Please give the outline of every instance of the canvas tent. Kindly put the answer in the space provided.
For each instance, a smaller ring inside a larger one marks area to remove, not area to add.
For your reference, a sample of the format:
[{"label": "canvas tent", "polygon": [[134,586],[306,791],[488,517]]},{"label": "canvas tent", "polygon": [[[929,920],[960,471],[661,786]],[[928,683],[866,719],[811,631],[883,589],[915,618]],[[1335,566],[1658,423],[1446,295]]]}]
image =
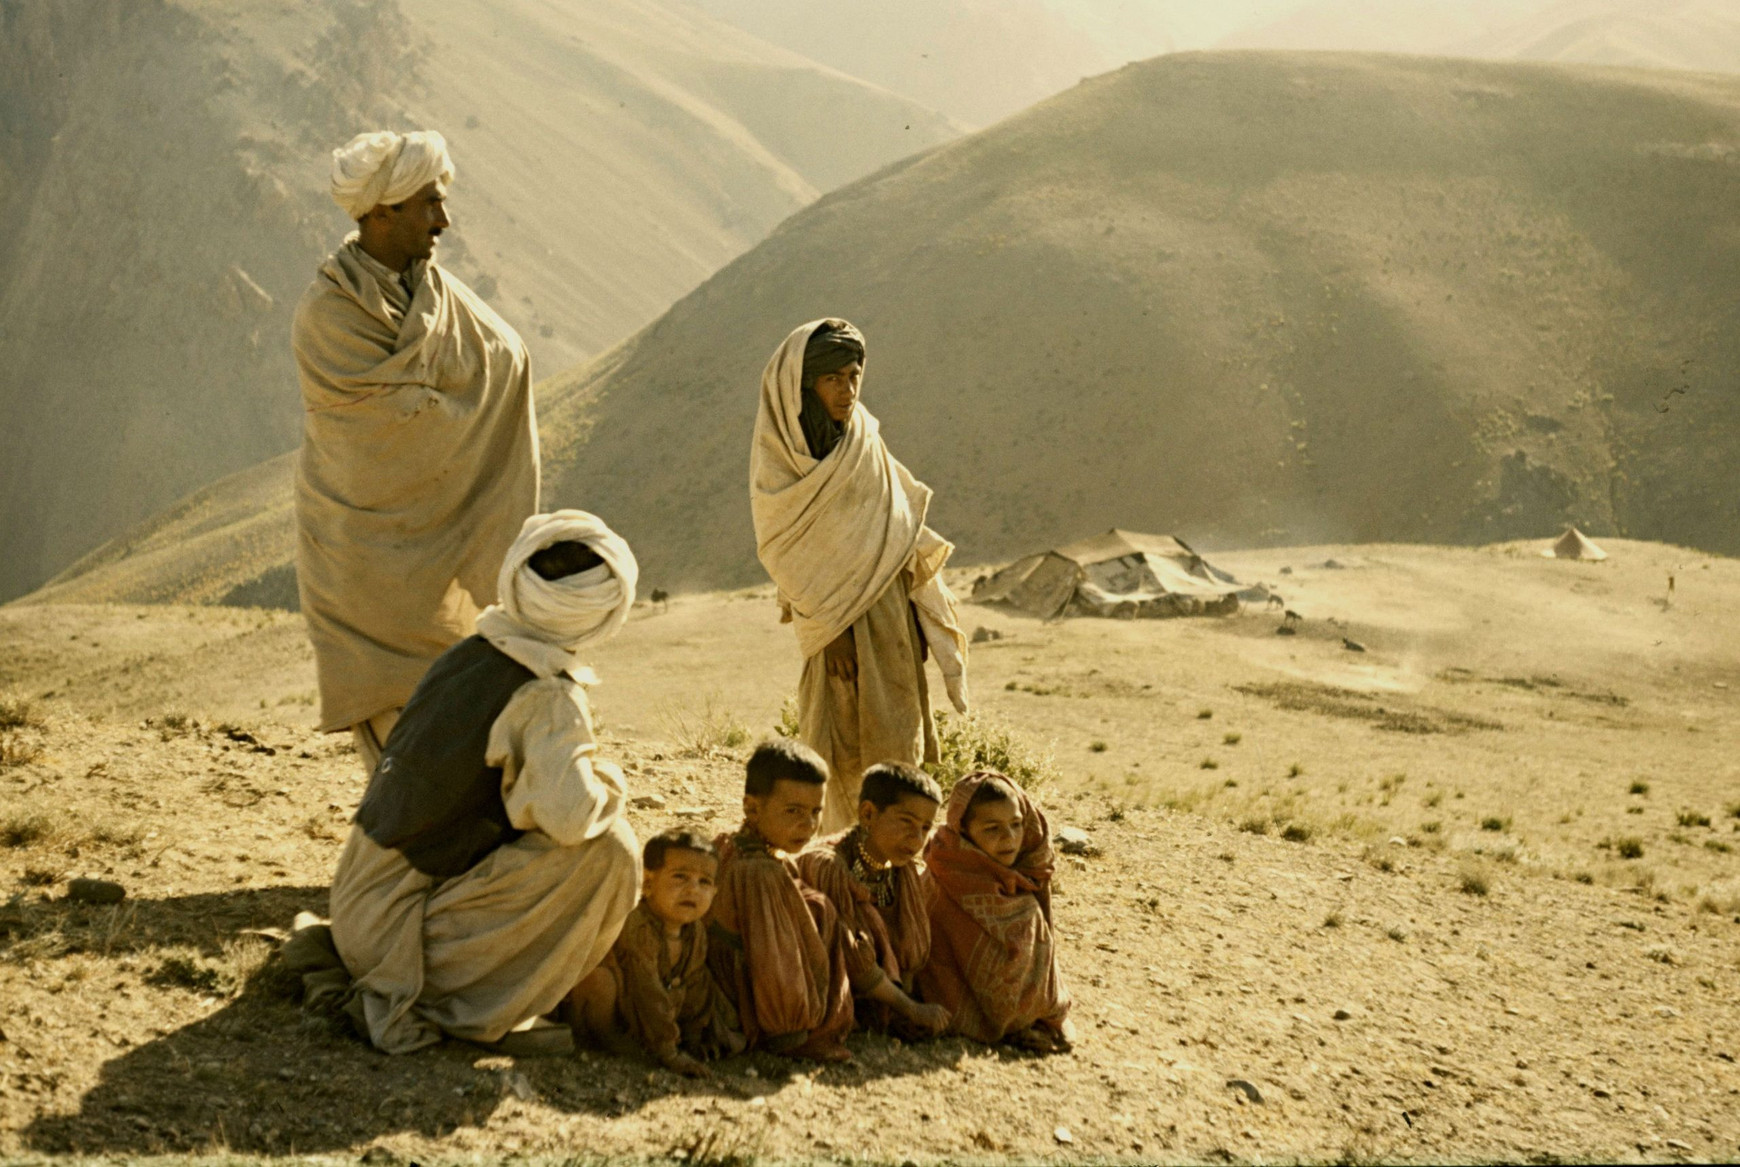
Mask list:
[{"label": "canvas tent", "polygon": [[1601,561],[1607,558],[1606,553],[1586,537],[1575,526],[1569,526],[1561,537],[1550,547],[1542,551],[1543,557],[1571,560]]},{"label": "canvas tent", "polygon": [[971,597],[976,602],[1006,604],[1027,613],[1049,619],[1073,614],[1130,618],[1231,614],[1238,610],[1240,599],[1267,599],[1264,588],[1246,589],[1229,575],[1213,567],[1178,538],[1112,529],[1104,534],[1024,558],[976,583]]}]

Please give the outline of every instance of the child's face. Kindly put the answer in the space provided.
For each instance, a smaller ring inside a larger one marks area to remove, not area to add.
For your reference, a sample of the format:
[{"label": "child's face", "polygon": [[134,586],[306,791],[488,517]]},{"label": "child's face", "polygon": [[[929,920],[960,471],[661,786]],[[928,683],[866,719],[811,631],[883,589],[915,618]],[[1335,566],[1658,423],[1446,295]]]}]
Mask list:
[{"label": "child's face", "polygon": [[763,796],[746,795],[744,803],[745,821],[756,829],[767,843],[781,851],[794,854],[802,849],[815,834],[820,822],[824,791],[824,785],[781,779],[775,782],[769,793]]},{"label": "child's face", "polygon": [[860,821],[866,832],[866,849],[873,860],[898,866],[909,865],[923,849],[933,826],[939,804],[921,795],[908,793],[884,809],[867,800],[860,803]]},{"label": "child's face", "polygon": [[651,911],[667,924],[678,927],[694,922],[706,914],[714,898],[717,862],[712,856],[680,848],[671,848],[665,852],[662,867],[644,872],[642,894]]},{"label": "child's face", "polygon": [[965,826],[966,837],[979,848],[1004,866],[1012,866],[1019,853],[1024,836],[1024,825],[1020,808],[1014,800],[1000,799],[974,808]]}]

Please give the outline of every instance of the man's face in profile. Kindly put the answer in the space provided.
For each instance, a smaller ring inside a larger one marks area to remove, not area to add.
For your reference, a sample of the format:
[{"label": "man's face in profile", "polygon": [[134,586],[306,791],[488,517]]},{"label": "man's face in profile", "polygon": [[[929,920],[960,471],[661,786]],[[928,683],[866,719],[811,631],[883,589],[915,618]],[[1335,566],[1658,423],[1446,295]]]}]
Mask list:
[{"label": "man's face in profile", "polygon": [[377,207],[374,213],[382,215],[386,239],[393,250],[414,260],[430,258],[434,254],[438,237],[451,224],[445,209],[446,192],[439,182],[431,182],[398,205]]}]

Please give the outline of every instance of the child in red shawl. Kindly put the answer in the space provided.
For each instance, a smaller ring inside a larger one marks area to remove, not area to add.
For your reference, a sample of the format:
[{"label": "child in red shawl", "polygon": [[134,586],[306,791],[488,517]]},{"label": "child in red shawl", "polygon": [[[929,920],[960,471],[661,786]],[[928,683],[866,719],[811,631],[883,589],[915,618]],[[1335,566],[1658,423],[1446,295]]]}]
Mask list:
[{"label": "child in red shawl", "polygon": [[945,822],[926,848],[925,860],[940,893],[931,908],[932,950],[917,979],[922,998],[950,1010],[953,1032],[987,1043],[1006,1041],[1036,1053],[1068,1052],[1073,1029],[1066,1020],[1070,1001],[1058,968],[1050,916],[1050,880],[1054,866],[1047,821],[1027,795],[1001,774],[981,770],[962,779],[952,790]]}]

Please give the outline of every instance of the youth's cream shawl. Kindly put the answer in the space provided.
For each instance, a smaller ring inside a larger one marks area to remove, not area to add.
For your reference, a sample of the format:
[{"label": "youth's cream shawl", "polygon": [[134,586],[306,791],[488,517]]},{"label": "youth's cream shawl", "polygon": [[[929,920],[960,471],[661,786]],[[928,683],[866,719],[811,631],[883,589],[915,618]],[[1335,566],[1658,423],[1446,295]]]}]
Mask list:
[{"label": "youth's cream shawl", "polygon": [[759,557],[779,590],[782,618],[795,623],[802,656],[812,658],[866,612],[901,571],[911,570],[911,596],[922,631],[942,673],[952,705],[964,714],[968,701],[966,678],[967,641],[959,626],[957,603],[939,575],[954,547],[924,524],[932,492],[886,450],[876,418],[859,402],[848,419],[843,437],[826,459],[811,458],[801,425],[803,356],[810,334],[823,322],[818,319],[791,332],[764,370],[751,459],[751,502]]}]

